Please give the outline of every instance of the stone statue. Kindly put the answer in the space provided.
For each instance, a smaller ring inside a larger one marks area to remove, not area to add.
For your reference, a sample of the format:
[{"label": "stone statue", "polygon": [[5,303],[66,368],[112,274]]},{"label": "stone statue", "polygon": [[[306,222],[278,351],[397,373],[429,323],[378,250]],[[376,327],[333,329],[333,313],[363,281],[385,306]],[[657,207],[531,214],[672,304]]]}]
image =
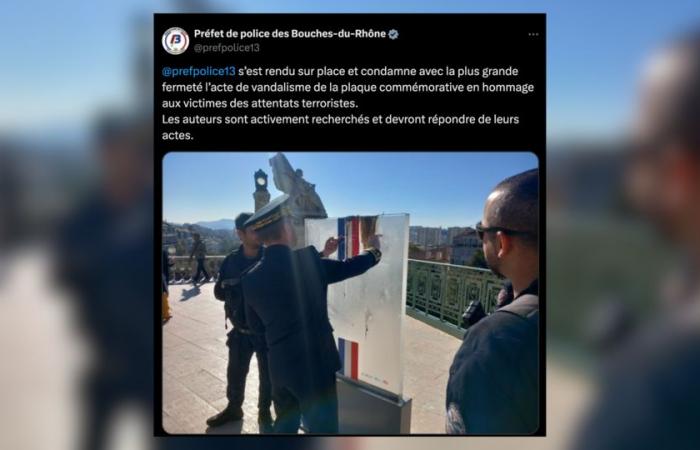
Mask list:
[{"label": "stone statue", "polygon": [[305,242],[304,218],[328,218],[324,205],[315,190],[315,185],[305,180],[301,169],[294,170],[283,153],[278,153],[269,160],[272,170],[275,187],[286,194],[290,195],[290,203],[292,210],[293,223],[297,237],[297,246],[302,247]]},{"label": "stone statue", "polygon": [[324,206],[319,196],[315,190],[315,185],[310,183],[304,179],[302,169],[296,169],[295,171],[283,153],[278,153],[270,159],[275,187],[286,194],[290,195],[292,204],[295,210],[293,215],[303,218],[327,218],[327,214]]}]

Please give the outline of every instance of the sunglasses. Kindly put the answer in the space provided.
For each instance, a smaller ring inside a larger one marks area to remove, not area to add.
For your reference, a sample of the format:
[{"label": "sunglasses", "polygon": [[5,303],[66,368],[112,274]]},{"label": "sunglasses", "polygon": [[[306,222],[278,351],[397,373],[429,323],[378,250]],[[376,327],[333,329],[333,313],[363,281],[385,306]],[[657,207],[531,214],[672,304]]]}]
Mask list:
[{"label": "sunglasses", "polygon": [[523,231],[515,230],[510,229],[501,227],[483,227],[481,220],[476,224],[475,228],[478,238],[483,241],[483,237],[486,232],[501,232],[505,234],[512,235],[535,235],[535,233],[527,231]]}]

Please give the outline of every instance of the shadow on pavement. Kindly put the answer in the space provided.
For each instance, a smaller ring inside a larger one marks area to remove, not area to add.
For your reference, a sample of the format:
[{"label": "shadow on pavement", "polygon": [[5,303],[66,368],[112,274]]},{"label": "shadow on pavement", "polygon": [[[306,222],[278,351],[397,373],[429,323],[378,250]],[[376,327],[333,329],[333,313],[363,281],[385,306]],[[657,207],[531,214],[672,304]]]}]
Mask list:
[{"label": "shadow on pavement", "polygon": [[208,434],[222,435],[237,434],[241,434],[243,426],[243,420],[238,420],[240,421],[230,422],[220,426],[214,427],[207,427],[205,433]]},{"label": "shadow on pavement", "polygon": [[183,301],[187,301],[196,296],[200,294],[201,292],[200,288],[197,286],[194,287],[188,290],[183,290],[182,292],[182,296],[180,300],[181,302]]}]

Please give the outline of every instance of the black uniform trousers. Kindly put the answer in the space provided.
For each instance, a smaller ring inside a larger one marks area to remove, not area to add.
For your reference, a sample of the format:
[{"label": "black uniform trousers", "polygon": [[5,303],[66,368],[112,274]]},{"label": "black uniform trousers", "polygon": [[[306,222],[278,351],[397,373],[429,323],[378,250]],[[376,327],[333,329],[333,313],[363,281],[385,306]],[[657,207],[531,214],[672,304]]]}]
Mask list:
[{"label": "black uniform trousers", "polygon": [[379,257],[372,253],[363,254],[344,261],[334,261],[321,258],[318,251],[312,247],[297,250],[281,245],[266,246],[262,260],[242,277],[242,286],[246,303],[246,315],[248,326],[253,330],[264,332],[268,350],[274,403],[277,416],[273,431],[277,433],[296,433],[303,417],[303,425],[309,433],[338,434],[338,418],[335,373],[340,367],[340,360],[328,314],[327,291],[329,284],[342,281],[365,272],[379,261]]},{"label": "black uniform trousers", "polygon": [[227,344],[229,351],[227,371],[227,398],[231,407],[241,407],[244,399],[246,380],[253,354],[255,353],[258,365],[259,377],[258,412],[269,411],[271,404],[272,396],[267,353],[264,349],[264,336],[245,334],[234,328],[228,335]]},{"label": "black uniform trousers", "polygon": [[335,373],[321,380],[314,393],[307,393],[295,392],[292,388],[284,387],[273,389],[273,397],[275,404],[276,419],[274,425],[274,433],[297,433],[301,423],[302,410],[304,413],[304,425],[306,429],[311,430],[315,433],[326,434],[338,434],[338,408]]},{"label": "black uniform trousers", "polygon": [[202,275],[203,274],[206,278],[208,281],[210,277],[207,271],[206,272],[205,263],[205,259],[197,259],[197,266],[196,273],[193,278],[193,282],[195,282],[199,281]]}]

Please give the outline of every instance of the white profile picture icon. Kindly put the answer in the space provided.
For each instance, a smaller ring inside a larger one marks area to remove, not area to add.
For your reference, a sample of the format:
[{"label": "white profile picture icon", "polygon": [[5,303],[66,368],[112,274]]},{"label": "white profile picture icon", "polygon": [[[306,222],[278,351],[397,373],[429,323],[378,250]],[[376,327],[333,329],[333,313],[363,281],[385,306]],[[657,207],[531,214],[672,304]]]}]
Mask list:
[{"label": "white profile picture icon", "polygon": [[164,49],[170,54],[176,55],[181,54],[189,47],[189,37],[187,33],[184,29],[177,27],[172,27],[165,31],[161,41]]}]

